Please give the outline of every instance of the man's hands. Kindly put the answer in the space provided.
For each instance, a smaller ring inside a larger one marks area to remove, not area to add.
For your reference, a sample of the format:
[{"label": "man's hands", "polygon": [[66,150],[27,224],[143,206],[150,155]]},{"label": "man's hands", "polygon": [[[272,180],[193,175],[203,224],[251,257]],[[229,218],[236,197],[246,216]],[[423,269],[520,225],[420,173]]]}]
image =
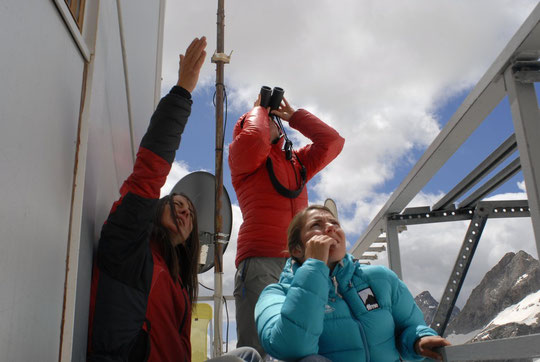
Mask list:
[{"label": "man's hands", "polygon": [[435,360],[442,360],[442,356],[438,353],[433,350],[436,348],[450,345],[451,343],[447,340],[439,336],[426,336],[420,338],[415,342],[414,347],[416,353],[425,357],[428,357]]},{"label": "man's hands", "polygon": [[337,245],[337,241],[334,239],[326,235],[315,235],[309,239],[306,243],[305,249],[304,260],[306,260],[309,258],[317,259],[322,261],[326,264],[328,264],[329,254],[330,248]]},{"label": "man's hands", "polygon": [[180,53],[179,70],[179,76],[177,85],[192,93],[196,86],[198,81],[200,70],[205,59],[206,55],[205,48],[207,44],[206,41],[206,37],[195,38],[188,47],[184,55]]},{"label": "man's hands", "polygon": [[[275,115],[288,122],[292,116],[295,111],[290,105],[287,101],[285,97],[283,97],[282,104],[281,102],[280,107],[276,110],[272,110],[270,113]],[[260,106],[260,103],[261,97],[259,92],[257,100],[254,103],[254,107]],[[270,111],[270,107],[267,107],[268,111]]]},{"label": "man's hands", "polygon": [[276,110],[271,111],[271,113],[275,115],[288,122],[292,116],[295,111],[289,104],[284,96],[279,108]]},{"label": "man's hands", "polygon": [[[255,107],[260,106],[261,96],[259,92],[257,99],[254,103],[253,107]],[[269,108],[268,106],[267,108]]]}]

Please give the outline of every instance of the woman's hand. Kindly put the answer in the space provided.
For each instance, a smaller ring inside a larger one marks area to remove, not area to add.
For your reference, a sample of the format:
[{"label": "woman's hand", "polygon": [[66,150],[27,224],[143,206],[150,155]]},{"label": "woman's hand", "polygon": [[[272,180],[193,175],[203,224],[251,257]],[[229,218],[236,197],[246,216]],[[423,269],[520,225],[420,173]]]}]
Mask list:
[{"label": "woman's hand", "polygon": [[288,122],[292,116],[295,111],[289,104],[284,96],[279,108],[276,110],[271,111],[271,113],[275,115]]},{"label": "woman's hand", "polygon": [[179,69],[179,76],[177,85],[192,93],[196,86],[198,81],[200,70],[203,64],[206,55],[205,48],[207,44],[206,39],[203,35],[203,37],[194,39],[186,50],[185,55],[180,54]]},{"label": "woman's hand", "polygon": [[418,339],[415,343],[414,348],[417,354],[433,359],[438,360],[443,360],[442,355],[434,351],[435,348],[447,346],[452,344],[447,340],[439,336],[425,336]]},{"label": "woman's hand", "polygon": [[329,253],[330,248],[337,245],[336,240],[326,235],[315,235],[309,239],[306,243],[305,250],[305,260],[309,258],[317,259],[322,261],[326,264],[328,263]]}]

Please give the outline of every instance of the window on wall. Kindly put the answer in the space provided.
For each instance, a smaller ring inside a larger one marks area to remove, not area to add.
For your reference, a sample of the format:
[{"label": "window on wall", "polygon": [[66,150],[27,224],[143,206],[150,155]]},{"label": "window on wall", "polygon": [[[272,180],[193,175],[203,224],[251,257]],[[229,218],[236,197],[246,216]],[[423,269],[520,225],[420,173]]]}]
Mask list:
[{"label": "window on wall", "polygon": [[77,24],[78,28],[82,31],[82,29],[84,14],[85,0],[65,0],[65,1],[68,6],[73,17]]}]

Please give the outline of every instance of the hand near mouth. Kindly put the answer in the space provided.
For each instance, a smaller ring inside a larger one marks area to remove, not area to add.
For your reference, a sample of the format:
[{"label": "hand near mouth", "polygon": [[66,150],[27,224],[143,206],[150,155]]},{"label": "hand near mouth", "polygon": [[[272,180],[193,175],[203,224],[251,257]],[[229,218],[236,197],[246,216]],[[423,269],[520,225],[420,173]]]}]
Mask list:
[{"label": "hand near mouth", "polygon": [[329,256],[330,249],[336,247],[338,243],[335,239],[330,237],[326,235],[315,235],[309,239],[306,243],[305,258],[311,258],[320,260],[327,264]]}]

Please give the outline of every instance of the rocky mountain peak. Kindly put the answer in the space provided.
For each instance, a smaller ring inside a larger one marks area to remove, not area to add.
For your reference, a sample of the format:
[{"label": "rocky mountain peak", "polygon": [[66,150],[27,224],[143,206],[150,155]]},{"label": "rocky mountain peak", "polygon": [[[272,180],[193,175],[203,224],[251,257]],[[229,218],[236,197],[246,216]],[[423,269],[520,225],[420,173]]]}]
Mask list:
[{"label": "rocky mountain peak", "polygon": [[478,286],[473,290],[461,312],[455,319],[451,321],[447,329],[447,334],[465,334],[475,330],[481,329],[503,310],[508,307],[519,302],[526,296],[540,290],[540,262],[524,251],[520,251],[516,253],[509,252],[486,274]]},{"label": "rocky mountain peak", "polygon": [[[432,296],[429,291],[423,291],[414,298],[415,301],[421,310],[424,316],[424,321],[425,319],[427,325],[430,325],[434,317],[439,304]],[[460,312],[459,308],[454,307],[450,321]]]}]

